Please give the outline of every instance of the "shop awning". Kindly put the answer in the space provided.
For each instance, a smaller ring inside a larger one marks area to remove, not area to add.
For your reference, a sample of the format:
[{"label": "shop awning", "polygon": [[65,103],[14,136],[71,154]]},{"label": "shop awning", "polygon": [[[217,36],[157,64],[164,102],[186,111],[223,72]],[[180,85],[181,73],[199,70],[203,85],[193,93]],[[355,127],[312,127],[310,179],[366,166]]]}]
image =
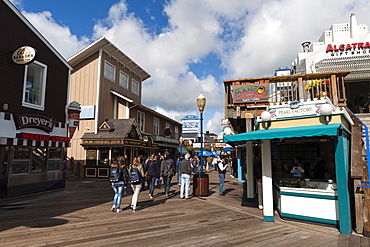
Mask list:
[{"label": "shop awning", "polygon": [[180,154],[182,154],[180,153],[184,154],[188,153],[187,149],[184,147],[180,148],[177,148]]},{"label": "shop awning", "polygon": [[250,141],[257,140],[273,139],[290,138],[308,137],[317,136],[337,136],[339,127],[340,129],[342,124],[337,123],[335,124],[322,125],[302,126],[286,128],[269,129],[265,130],[265,129],[228,136],[224,136],[224,142],[229,143]]}]

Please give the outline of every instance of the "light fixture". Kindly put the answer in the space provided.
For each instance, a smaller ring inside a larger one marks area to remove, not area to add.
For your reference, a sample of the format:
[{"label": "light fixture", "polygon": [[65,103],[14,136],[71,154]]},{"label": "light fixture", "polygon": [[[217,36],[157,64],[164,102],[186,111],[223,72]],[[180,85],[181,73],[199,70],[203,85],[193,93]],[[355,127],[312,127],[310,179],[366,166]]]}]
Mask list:
[{"label": "light fixture", "polygon": [[7,111],[8,109],[8,105],[9,104],[5,103],[3,105],[3,111]]},{"label": "light fixture", "polygon": [[201,92],[196,101],[200,114],[200,145],[201,143],[200,150],[200,171],[202,175],[204,170],[203,167],[203,113],[206,103],[206,99]]},{"label": "light fixture", "polygon": [[333,106],[327,103],[322,105],[321,105],[320,109],[320,113],[324,115],[324,119],[326,123],[329,123],[331,121],[332,117],[331,115],[333,111]]},{"label": "light fixture", "polygon": [[265,111],[261,113],[262,127],[265,129],[269,128],[271,125],[271,116],[270,112],[266,111]]}]

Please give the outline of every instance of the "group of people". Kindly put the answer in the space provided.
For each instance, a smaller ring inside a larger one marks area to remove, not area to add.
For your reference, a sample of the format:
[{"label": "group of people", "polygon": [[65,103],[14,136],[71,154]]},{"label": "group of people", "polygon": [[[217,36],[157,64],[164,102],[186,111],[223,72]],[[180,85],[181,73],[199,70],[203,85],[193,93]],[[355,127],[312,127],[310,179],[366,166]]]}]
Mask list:
[{"label": "group of people", "polygon": [[[128,164],[128,160],[127,157],[117,157],[115,161],[111,164],[110,173],[111,186],[113,187],[114,195],[113,204],[111,210],[118,213],[122,211],[121,207],[122,193],[126,192],[128,186],[130,186],[133,192],[131,200],[131,207],[133,212],[137,212],[137,203],[139,194],[145,183],[148,183],[149,193],[149,198],[152,199],[154,198],[155,183],[158,178],[163,181],[165,197],[169,198],[170,189],[172,178],[177,172],[177,176],[180,187],[180,198],[185,199],[191,199],[190,186],[190,179],[192,174],[196,174],[199,172],[200,160],[198,156],[191,157],[189,153],[185,155],[180,155],[176,162],[171,158],[170,153],[166,151],[163,158],[160,154],[154,154],[144,161],[141,157],[134,157],[132,164]],[[209,167],[213,166],[218,173],[219,179],[219,193],[222,197],[225,195],[224,191],[225,175],[228,167],[232,165],[224,158],[214,157]]]}]

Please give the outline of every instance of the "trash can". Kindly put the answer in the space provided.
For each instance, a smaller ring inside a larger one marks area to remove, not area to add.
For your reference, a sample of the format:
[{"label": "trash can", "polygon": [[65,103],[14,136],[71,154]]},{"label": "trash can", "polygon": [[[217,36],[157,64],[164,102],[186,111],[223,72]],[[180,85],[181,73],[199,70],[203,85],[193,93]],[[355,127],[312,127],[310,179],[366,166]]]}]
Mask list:
[{"label": "trash can", "polygon": [[209,194],[209,175],[204,173],[197,173],[199,174],[195,174],[193,180],[193,195],[196,196],[208,196]]}]

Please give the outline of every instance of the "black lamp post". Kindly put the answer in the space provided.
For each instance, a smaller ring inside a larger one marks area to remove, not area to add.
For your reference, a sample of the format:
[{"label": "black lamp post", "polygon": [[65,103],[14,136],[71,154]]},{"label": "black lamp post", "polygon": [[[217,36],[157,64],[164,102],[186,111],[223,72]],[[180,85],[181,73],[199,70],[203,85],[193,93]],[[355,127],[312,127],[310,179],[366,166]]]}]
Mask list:
[{"label": "black lamp post", "polygon": [[201,92],[196,101],[200,114],[200,145],[201,143],[200,150],[200,173],[202,173],[204,172],[203,161],[203,113],[206,103],[206,99]]}]

